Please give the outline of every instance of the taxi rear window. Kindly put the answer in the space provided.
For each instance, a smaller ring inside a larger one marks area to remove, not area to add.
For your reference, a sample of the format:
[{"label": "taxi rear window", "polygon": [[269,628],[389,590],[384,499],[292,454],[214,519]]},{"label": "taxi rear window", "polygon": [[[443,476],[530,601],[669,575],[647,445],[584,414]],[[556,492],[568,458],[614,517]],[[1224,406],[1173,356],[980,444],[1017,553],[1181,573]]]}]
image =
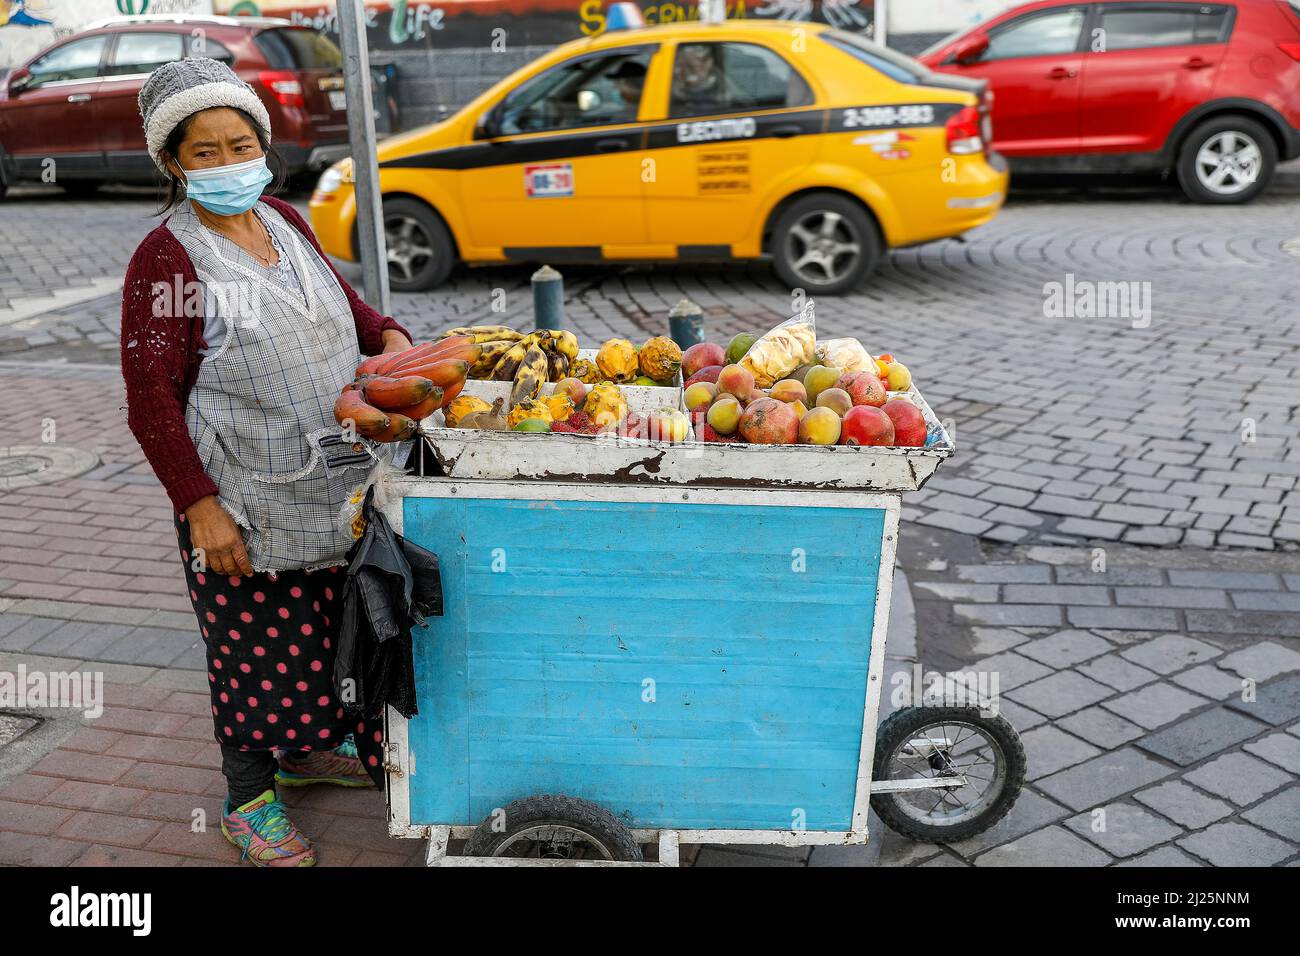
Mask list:
[{"label": "taxi rear window", "polygon": [[827,30],[820,35],[824,41],[850,55],[881,73],[901,83],[922,84],[928,79],[930,72],[926,67],[910,57],[874,43],[856,34],[837,30]]}]

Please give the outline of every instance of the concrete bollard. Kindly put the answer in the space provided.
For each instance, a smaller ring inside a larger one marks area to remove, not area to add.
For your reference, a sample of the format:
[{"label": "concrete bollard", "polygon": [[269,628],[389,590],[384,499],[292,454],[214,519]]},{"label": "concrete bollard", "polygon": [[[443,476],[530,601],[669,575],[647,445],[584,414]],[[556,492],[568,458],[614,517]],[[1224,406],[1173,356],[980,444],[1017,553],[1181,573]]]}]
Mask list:
[{"label": "concrete bollard", "polygon": [[544,265],[531,276],[534,307],[535,329],[561,330],[565,328],[565,319],[563,281],[562,274],[548,265]]},{"label": "concrete bollard", "polygon": [[683,298],[669,311],[670,335],[674,342],[683,350],[704,341],[703,317],[701,308],[690,300]]}]

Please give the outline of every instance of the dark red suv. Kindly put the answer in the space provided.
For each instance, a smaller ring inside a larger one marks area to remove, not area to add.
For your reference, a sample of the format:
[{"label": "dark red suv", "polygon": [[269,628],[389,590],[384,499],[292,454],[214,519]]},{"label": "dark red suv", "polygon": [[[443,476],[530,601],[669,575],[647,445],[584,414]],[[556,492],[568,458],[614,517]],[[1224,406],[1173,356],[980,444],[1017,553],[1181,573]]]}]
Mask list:
[{"label": "dark red suv", "polygon": [[191,56],[205,56],[224,61],[261,96],[270,113],[274,143],[285,159],[289,174],[324,168],[348,154],[341,53],[332,41],[309,29],[291,25],[288,20],[261,18],[144,16],[101,21],[43,51],[0,83],[0,191],[22,180],[55,182],[72,192],[90,192],[102,182],[153,182],[158,172],[148,155],[136,98],[148,75],[161,64]]},{"label": "dark red suv", "polygon": [[1229,2],[1156,2],[1048,0],[1021,6],[932,46],[918,58],[933,69],[989,81],[993,95],[993,145],[1019,172],[1083,172],[1174,171],[1184,191],[1192,200],[1210,203],[1245,203],[1265,188],[1279,160],[1300,157],[1300,0],[1233,0]]}]

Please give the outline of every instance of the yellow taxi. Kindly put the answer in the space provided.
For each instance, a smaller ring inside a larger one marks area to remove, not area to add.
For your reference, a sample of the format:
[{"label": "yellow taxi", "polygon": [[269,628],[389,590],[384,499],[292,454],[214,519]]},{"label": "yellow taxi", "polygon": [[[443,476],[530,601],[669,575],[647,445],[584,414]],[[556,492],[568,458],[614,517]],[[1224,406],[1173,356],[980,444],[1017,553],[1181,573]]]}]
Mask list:
[{"label": "yellow taxi", "polygon": [[[811,293],[832,294],[852,289],[871,271],[886,250],[959,235],[994,218],[1009,185],[1006,163],[990,149],[989,100],[981,82],[933,73],[915,61],[852,33],[813,23],[731,20],[617,30],[565,44],[500,82],[444,122],[391,138],[378,148],[391,287],[399,291],[425,290],[442,282],[456,263],[732,260],[769,256],[781,280]],[[349,159],[325,172],[311,201],[312,223],[326,251],[347,261],[357,259],[356,206]]]}]

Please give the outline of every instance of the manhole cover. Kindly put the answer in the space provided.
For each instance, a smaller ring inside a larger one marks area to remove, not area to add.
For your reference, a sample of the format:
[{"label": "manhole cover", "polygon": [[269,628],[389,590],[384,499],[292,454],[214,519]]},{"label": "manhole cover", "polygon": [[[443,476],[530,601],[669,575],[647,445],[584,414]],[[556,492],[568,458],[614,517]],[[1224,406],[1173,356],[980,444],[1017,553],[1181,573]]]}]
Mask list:
[{"label": "manhole cover", "polygon": [[0,713],[0,747],[7,745],[38,724],[37,718]]},{"label": "manhole cover", "polygon": [[12,446],[0,449],[0,490],[10,490],[72,478],[91,470],[99,464],[99,456],[84,450],[55,444],[34,446]]}]

